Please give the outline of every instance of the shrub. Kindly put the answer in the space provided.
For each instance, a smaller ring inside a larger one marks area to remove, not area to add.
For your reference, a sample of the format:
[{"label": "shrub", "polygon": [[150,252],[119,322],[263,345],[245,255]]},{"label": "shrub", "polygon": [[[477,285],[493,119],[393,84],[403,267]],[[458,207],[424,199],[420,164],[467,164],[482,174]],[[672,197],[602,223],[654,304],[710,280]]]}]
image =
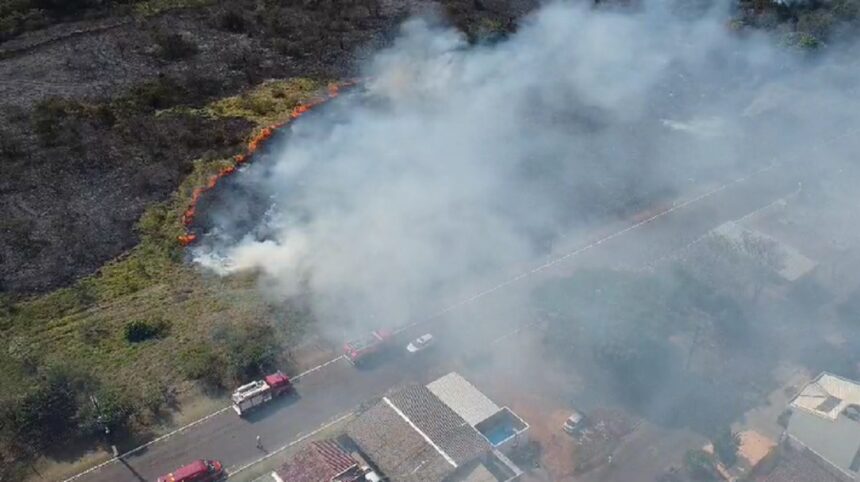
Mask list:
[{"label": "shrub", "polygon": [[223,346],[227,354],[227,371],[231,379],[241,382],[255,378],[274,368],[279,350],[273,327],[269,325],[258,323],[254,323],[241,327],[227,326],[217,330],[214,336],[215,340]]},{"label": "shrub", "polygon": [[[68,127],[66,120],[82,110],[82,106],[77,102],[57,97],[50,97],[36,104],[31,117],[34,131],[40,138],[43,144],[47,146],[53,146],[63,144],[67,141],[76,137],[77,131]],[[72,137],[69,136],[70,131],[74,131]]]},{"label": "shrub", "polygon": [[0,156],[10,159],[19,158],[23,153],[23,147],[19,139],[16,138],[12,132],[5,130],[0,130]]},{"label": "shrub", "polygon": [[714,447],[714,451],[718,459],[727,467],[733,466],[737,461],[737,454],[740,443],[739,435],[732,432],[728,426],[719,431],[712,441]]},{"label": "shrub", "polygon": [[181,354],[179,358],[179,366],[180,370],[185,377],[191,380],[198,380],[211,387],[217,388],[222,386],[226,369],[224,358],[218,355],[211,346],[207,344],[201,344],[193,347]]},{"label": "shrub", "polygon": [[82,403],[79,415],[80,434],[86,436],[102,437],[107,435],[105,429],[109,429],[112,433],[126,428],[130,418],[136,411],[133,403],[126,393],[115,387],[100,387],[87,402]]},{"label": "shrub", "polygon": [[161,33],[155,34],[155,41],[159,49],[159,56],[164,59],[171,61],[179,60],[188,58],[196,54],[198,50],[197,45],[185,38],[182,34],[176,33],[171,33],[167,34]]},{"label": "shrub", "polygon": [[708,481],[717,480],[715,476],[715,470],[712,457],[708,453],[701,450],[688,450],[685,455],[684,461],[686,470],[692,479],[703,481]]},{"label": "shrub", "polygon": [[19,444],[37,451],[43,451],[64,441],[77,434],[78,424],[78,414],[85,394],[93,383],[89,376],[66,366],[48,367],[35,381],[30,391],[12,406],[8,407],[5,419],[9,424],[15,441]]},{"label": "shrub", "polygon": [[799,32],[803,32],[815,38],[827,39],[833,28],[836,21],[832,13],[822,10],[814,10],[816,11],[805,12],[800,14],[797,21],[796,28]]},{"label": "shrub", "polygon": [[224,30],[235,33],[241,33],[245,32],[246,28],[245,20],[241,13],[233,9],[228,9],[220,13],[218,17],[218,25]]},{"label": "shrub", "polygon": [[784,44],[790,47],[803,50],[813,50],[818,48],[822,45],[818,38],[808,33],[802,32],[793,32],[784,37]]},{"label": "shrub", "polygon": [[142,110],[157,110],[169,108],[182,103],[187,94],[187,90],[174,79],[169,77],[159,77],[158,79],[151,81],[144,82],[132,88],[130,93],[126,100],[134,108]]},{"label": "shrub", "polygon": [[168,328],[168,324],[161,320],[154,321],[134,320],[125,325],[124,336],[127,341],[131,343],[138,343],[150,339],[160,337],[166,334]]}]

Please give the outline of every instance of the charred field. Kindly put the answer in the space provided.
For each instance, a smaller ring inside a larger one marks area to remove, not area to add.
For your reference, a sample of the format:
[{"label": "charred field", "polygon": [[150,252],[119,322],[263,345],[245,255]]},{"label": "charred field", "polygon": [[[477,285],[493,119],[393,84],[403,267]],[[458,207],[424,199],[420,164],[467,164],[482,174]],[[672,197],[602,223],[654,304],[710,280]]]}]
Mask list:
[{"label": "charred field", "polygon": [[[371,0],[283,2],[265,1],[151,0],[134,2],[82,1],[80,10],[52,10],[24,1],[0,5],[0,205],[0,383],[0,473],[0,480],[21,478],[26,462],[36,460],[40,468],[77,460],[90,449],[105,449],[100,425],[105,416],[128,448],[170,429],[200,400],[220,402],[228,389],[276,368],[295,373],[335,356],[307,291],[273,297],[266,291],[265,262],[246,272],[216,273],[192,261],[248,238],[258,242],[278,239],[277,224],[266,222],[276,206],[290,203],[291,186],[271,184],[275,170],[292,167],[279,157],[286,146],[315,139],[310,126],[335,128],[366,100],[363,84],[348,88],[335,100],[331,87],[360,75],[362,64],[398,39],[398,27],[414,13],[430,17],[459,42],[453,56],[471,50],[494,60],[493,48],[518,32],[520,19],[540,2],[526,0],[456,0],[435,2]],[[703,237],[678,248],[683,255],[655,271],[623,264],[625,255],[650,254],[634,242],[603,270],[590,266],[544,287],[551,302],[533,302],[535,310],[556,312],[539,347],[565,366],[598,366],[607,377],[636,381],[632,398],[652,396],[650,379],[660,370],[684,389],[659,391],[652,407],[630,406],[671,418],[677,412],[662,399],[689,397],[693,406],[712,393],[703,387],[714,380],[729,380],[719,387],[747,397],[729,411],[716,404],[708,405],[715,420],[700,426],[723,425],[760,399],[779,355],[794,343],[810,368],[856,371],[856,309],[849,294],[833,295],[834,276],[816,274],[811,287],[842,304],[833,312],[785,303],[795,291],[754,258],[773,246],[762,242],[754,254]],[[566,232],[601,227],[606,221],[639,223],[672,206],[689,177],[684,169],[672,170],[670,183],[651,171],[659,142],[684,150],[680,137],[705,132],[715,163],[697,167],[698,177],[717,183],[748,174],[733,143],[751,143],[753,156],[770,152],[767,140],[781,137],[746,114],[728,130],[747,131],[724,142],[717,140],[724,125],[696,115],[697,100],[740,87],[718,77],[690,83],[681,67],[643,105],[658,115],[663,108],[679,118],[623,119],[617,132],[630,142],[607,141],[589,171],[608,166],[605,176],[570,180],[542,167],[515,172],[529,180],[531,191],[500,178],[493,215],[516,217],[512,262],[493,273],[558,254]],[[782,2],[736,2],[729,17],[731,42],[768,37],[802,67],[813,66],[839,32],[853,32],[860,12],[854,0],[789,8]],[[523,157],[552,158],[560,165],[590,150],[558,139],[597,139],[613,125],[599,110],[572,97],[545,95],[530,87],[522,107],[500,94],[498,118],[520,108],[534,141]],[[444,261],[419,256],[392,290],[380,289],[379,306],[343,303],[341,311],[366,313],[387,304],[414,309],[397,290],[446,287],[459,273],[444,270],[429,283],[419,277],[451,262],[477,269],[498,268],[497,258],[479,256],[501,242],[465,221],[477,250],[458,253],[460,231],[443,231]],[[532,201],[544,195],[582,212],[566,217],[566,210],[545,229],[535,219]],[[467,128],[499,119],[475,115],[459,134],[426,150],[439,158],[461,146],[477,144]],[[814,226],[791,220],[791,210],[811,209],[813,219],[826,209],[797,199],[786,195],[786,213],[766,219],[777,226]],[[824,181],[805,189],[824,206],[847,204],[851,194],[833,195]],[[835,350],[803,318],[822,317],[831,337],[848,339]],[[452,184],[471,179],[469,170],[448,176],[432,159],[421,168]],[[430,210],[403,223],[412,234],[444,217]],[[398,257],[397,249],[373,251],[353,271]],[[760,343],[773,359],[745,371],[758,360],[748,352],[750,340]],[[449,209],[470,221],[475,199],[466,195]],[[489,141],[463,158],[508,154]],[[638,2],[607,1],[593,8],[624,13]],[[88,407],[90,393],[110,402],[108,414],[96,414]],[[393,194],[434,201],[418,183]],[[704,60],[731,69],[738,56],[718,54]],[[842,260],[810,242],[823,252],[822,265],[836,272]],[[784,99],[778,91],[755,106],[765,112]],[[773,336],[764,320],[790,317]],[[623,71],[590,80],[592,85],[617,82]],[[379,158],[397,150],[397,138],[384,140]],[[514,319],[520,306],[484,316]],[[363,171],[376,162],[372,155],[348,167]],[[850,225],[851,214],[839,213],[833,225]],[[652,334],[644,342],[630,335],[644,328]],[[388,184],[369,182],[368,197]],[[442,107],[460,91],[439,96]],[[675,248],[655,234],[652,244]],[[478,281],[492,287],[500,281],[487,276]],[[305,211],[287,213],[303,224]],[[331,280],[345,278],[336,265]],[[542,141],[562,147],[543,151]],[[391,320],[408,319],[392,309]],[[514,50],[500,64],[517,59]],[[684,422],[702,417],[691,411]],[[42,412],[66,415],[37,418]]]}]

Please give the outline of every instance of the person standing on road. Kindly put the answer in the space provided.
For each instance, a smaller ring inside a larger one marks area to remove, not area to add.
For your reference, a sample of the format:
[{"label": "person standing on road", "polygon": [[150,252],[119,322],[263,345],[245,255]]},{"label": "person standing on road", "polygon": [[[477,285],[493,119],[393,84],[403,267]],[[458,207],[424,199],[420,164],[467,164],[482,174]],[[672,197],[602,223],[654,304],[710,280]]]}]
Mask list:
[{"label": "person standing on road", "polygon": [[256,446],[258,449],[263,450],[263,448],[262,439],[260,435],[257,435],[256,438]]}]

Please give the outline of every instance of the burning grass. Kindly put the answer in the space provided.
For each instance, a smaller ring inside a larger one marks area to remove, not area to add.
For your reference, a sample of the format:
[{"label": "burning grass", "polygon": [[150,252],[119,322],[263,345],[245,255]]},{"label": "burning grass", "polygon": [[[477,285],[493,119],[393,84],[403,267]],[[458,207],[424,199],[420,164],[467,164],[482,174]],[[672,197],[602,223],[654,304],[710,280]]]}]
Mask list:
[{"label": "burning grass", "polygon": [[[0,401],[27,391],[30,366],[71,365],[93,374],[103,383],[116,388],[140,406],[134,423],[155,423],[147,413],[147,407],[156,404],[151,398],[171,389],[188,387],[187,375],[177,361],[180,355],[195,346],[212,341],[214,329],[230,333],[229,327],[244,327],[261,323],[274,325],[276,338],[283,346],[295,346],[304,335],[309,319],[301,314],[291,314],[289,320],[279,320],[272,306],[260,297],[254,274],[226,277],[207,276],[183,261],[183,249],[176,240],[186,232],[183,222],[190,202],[201,192],[201,186],[209,188],[236,165],[236,159],[200,159],[170,200],[149,207],[137,224],[141,242],[126,254],[102,267],[98,273],[80,280],[71,286],[25,300],[0,299],[0,336],[11,341],[7,350],[0,354],[0,381],[5,389]],[[320,83],[303,79],[267,84],[245,95],[216,102],[207,108],[206,115],[247,117],[257,122],[259,129],[250,141],[252,150],[271,134],[270,122],[285,122],[305,111],[307,103],[319,99]],[[124,337],[125,326],[133,320],[162,323],[170,326],[169,335],[130,344]],[[270,96],[275,99],[263,113],[239,108]],[[323,99],[333,93],[323,91]],[[216,351],[224,348],[214,343]]]},{"label": "burning grass", "polygon": [[306,79],[297,79],[287,82],[269,82],[251,92],[235,97],[228,98],[210,105],[202,110],[209,115],[220,117],[242,117],[263,126],[249,140],[246,152],[235,156],[231,162],[223,166],[192,190],[189,204],[181,216],[182,224],[186,230],[176,238],[181,246],[187,246],[195,242],[197,235],[190,230],[195,218],[198,201],[208,191],[215,188],[220,180],[236,173],[238,168],[250,161],[254,153],[281,127],[287,123],[298,118],[316,106],[334,98],[339,95],[339,89],[343,84],[330,83],[324,93],[299,102],[295,100],[298,93],[319,90],[317,82]]}]

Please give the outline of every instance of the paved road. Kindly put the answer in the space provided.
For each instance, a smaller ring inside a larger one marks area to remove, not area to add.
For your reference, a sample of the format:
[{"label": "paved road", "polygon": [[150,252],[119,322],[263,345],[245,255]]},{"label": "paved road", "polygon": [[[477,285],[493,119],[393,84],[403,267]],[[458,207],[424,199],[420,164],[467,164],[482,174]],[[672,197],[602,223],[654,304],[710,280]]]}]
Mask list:
[{"label": "paved road", "polygon": [[[124,458],[123,462],[113,462],[78,479],[82,481],[114,482],[141,480],[151,481],[188,461],[198,458],[218,458],[230,469],[242,466],[264,455],[255,445],[255,436],[260,435],[267,449],[280,447],[342,414],[400,384],[410,381],[428,381],[445,372],[446,358],[412,357],[360,370],[341,360],[304,376],[297,384],[298,396],[278,401],[245,419],[240,418],[231,410],[225,410],[198,424]],[[634,229],[622,228],[609,235],[605,233],[590,242],[572,240],[557,249],[559,255],[575,253],[557,262],[552,262],[526,276],[514,276],[476,297],[472,301],[490,302],[513,284],[523,284],[549,276],[557,276],[575,268],[585,266],[640,267],[675,251],[727,220],[736,219],[796,189],[796,180],[777,171],[742,182],[719,186],[709,194],[689,204],[679,203],[674,210],[639,225]],[[424,327],[418,326],[405,331],[401,335],[404,341],[420,333]],[[496,333],[504,333],[511,326],[495,326]],[[469,343],[459,342],[458,347],[468,347]]]},{"label": "paved road", "polygon": [[[260,434],[265,449],[276,449],[330,421],[337,416],[355,409],[360,402],[374,398],[390,388],[409,381],[428,381],[442,374],[427,368],[429,358],[417,357],[404,359],[383,364],[371,369],[357,369],[342,359],[304,377],[296,383],[297,396],[280,399],[243,419],[230,409],[224,411],[195,426],[171,436],[125,458],[124,463],[112,463],[77,480],[113,482],[141,480],[152,481],[187,461],[199,458],[214,458],[222,460],[226,467],[235,469],[266,454],[255,447],[255,437]],[[439,370],[442,364],[432,363]]]}]

